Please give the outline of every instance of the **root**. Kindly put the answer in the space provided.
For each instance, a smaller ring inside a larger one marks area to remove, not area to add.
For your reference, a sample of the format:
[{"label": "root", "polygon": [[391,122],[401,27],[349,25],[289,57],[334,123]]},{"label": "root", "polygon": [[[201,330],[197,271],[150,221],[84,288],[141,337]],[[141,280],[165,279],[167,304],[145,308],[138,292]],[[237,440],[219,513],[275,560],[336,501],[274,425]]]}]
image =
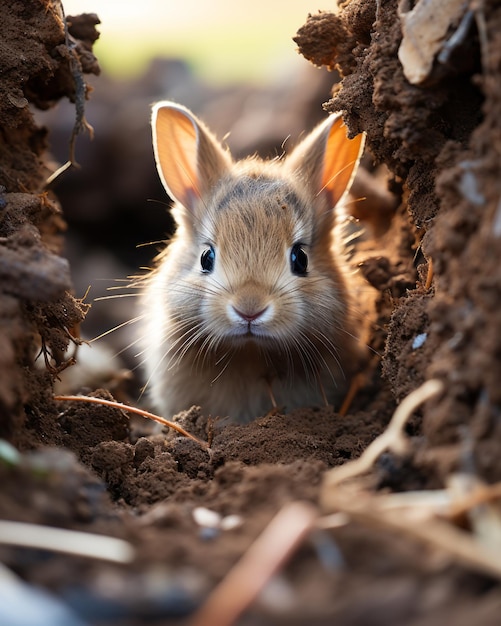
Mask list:
[{"label": "root", "polygon": [[93,403],[119,409],[129,413],[133,413],[157,422],[174,430],[180,434],[195,441],[203,450],[209,451],[208,444],[190,433],[184,429],[178,424],[162,417],[141,409],[113,401],[87,396],[81,396],[62,395],[58,396],[54,396],[54,400],[59,401],[71,401]]},{"label": "root", "polygon": [[384,451],[391,450],[398,454],[403,454],[407,450],[408,441],[403,432],[406,423],[412,414],[421,404],[435,396],[443,390],[443,382],[434,379],[426,382],[407,396],[397,408],[387,429],[369,445],[359,458],[332,469],[326,475],[325,487],[332,487],[348,479],[369,471],[376,460]]}]

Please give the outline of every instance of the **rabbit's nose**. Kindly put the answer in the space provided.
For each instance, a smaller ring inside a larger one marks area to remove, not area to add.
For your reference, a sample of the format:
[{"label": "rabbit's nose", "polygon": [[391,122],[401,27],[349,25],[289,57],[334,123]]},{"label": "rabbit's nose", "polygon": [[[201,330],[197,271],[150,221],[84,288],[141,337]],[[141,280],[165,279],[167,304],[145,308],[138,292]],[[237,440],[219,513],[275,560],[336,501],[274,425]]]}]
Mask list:
[{"label": "rabbit's nose", "polygon": [[246,322],[251,322],[256,320],[264,314],[268,308],[268,306],[258,311],[248,310],[242,311],[233,306],[234,312]]}]

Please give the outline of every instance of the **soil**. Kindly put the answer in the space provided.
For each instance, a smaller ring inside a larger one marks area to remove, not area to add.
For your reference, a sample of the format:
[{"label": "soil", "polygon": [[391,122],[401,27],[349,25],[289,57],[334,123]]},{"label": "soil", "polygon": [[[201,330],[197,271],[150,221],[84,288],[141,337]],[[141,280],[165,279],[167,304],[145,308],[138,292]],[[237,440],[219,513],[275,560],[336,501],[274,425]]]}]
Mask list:
[{"label": "soil", "polygon": [[[247,88],[219,93],[197,83],[180,62],[161,64],[138,84],[118,85],[106,77],[95,79],[91,102],[86,74],[100,74],[91,46],[97,37],[95,14],[65,20],[58,3],[2,0],[0,135],[0,518],[101,534],[129,541],[136,553],[129,564],[5,544],[0,527],[0,560],[22,586],[23,600],[14,602],[5,575],[0,584],[0,624],[186,624],[286,503],[309,502],[320,515],[331,512],[324,499],[328,470],[358,457],[387,426],[397,404],[432,377],[443,381],[443,392],[414,412],[405,429],[410,445],[408,453],[384,452],[368,474],[364,494],[443,489],[453,472],[463,472],[487,484],[501,481],[501,248],[500,193],[501,7],[493,0],[483,2],[456,42],[455,53],[421,85],[409,84],[397,55],[402,36],[397,0],[344,2],[339,14],[312,14],[295,38],[303,56],[340,74],[306,74],[303,82],[260,93]],[[326,110],[342,111],[351,133],[367,132],[365,168],[374,182],[383,175],[393,198],[379,206],[372,196],[357,208],[373,236],[359,243],[355,259],[377,302],[367,341],[373,353],[363,384],[344,416],[331,407],[312,407],[289,414],[270,414],[245,425],[211,419],[194,406],[177,418],[185,430],[210,443],[210,449],[170,431],[154,432],[150,422],[110,407],[54,400],[54,385],[89,395],[138,403],[139,380],[123,370],[134,365],[129,356],[108,359],[91,378],[73,365],[74,346],[125,313],[113,300],[90,307],[82,300],[91,268],[104,265],[116,279],[141,264],[130,253],[134,244],[157,239],[170,228],[164,209],[145,211],[147,198],[164,198],[155,177],[147,124],[149,99],[162,96],[158,73],[163,71],[175,94],[190,86],[185,101],[215,129],[225,131],[238,117],[241,131],[227,141],[237,154],[251,147],[266,155],[280,143],[265,126],[249,140],[257,112],[242,105],[251,95],[293,122],[297,134],[320,117],[332,83],[337,82]],[[499,576],[411,535],[356,515],[333,530],[312,532],[296,545],[260,594],[233,624],[260,625],[497,624],[501,607]],[[84,110],[99,102],[93,146],[79,136],[76,153],[83,169],[64,172],[52,186],[45,183],[54,167],[47,150],[49,136],[53,155],[65,161],[72,132],[86,131]],[[57,112],[42,119],[33,109],[49,110],[63,97],[75,104],[69,119]],[[201,506],[235,522],[231,527],[199,521]],[[122,119],[115,120],[117,100],[130,104]],[[126,154],[134,164],[134,176],[121,170]],[[351,499],[360,499],[360,487],[353,484]],[[130,142],[125,143],[123,127],[130,123]]]}]

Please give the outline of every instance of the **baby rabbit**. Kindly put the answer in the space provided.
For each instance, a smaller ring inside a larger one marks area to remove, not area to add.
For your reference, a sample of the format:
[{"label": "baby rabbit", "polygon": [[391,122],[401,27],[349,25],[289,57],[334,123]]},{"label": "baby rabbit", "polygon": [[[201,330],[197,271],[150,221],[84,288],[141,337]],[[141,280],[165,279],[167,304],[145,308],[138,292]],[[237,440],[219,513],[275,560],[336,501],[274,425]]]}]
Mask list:
[{"label": "baby rabbit", "polygon": [[341,116],[330,116],[302,141],[285,160],[263,161],[255,157],[236,163],[197,117],[183,106],[166,101],[154,105],[152,118],[153,144],[159,175],[169,196],[175,200],[172,210],[177,226],[176,234],[157,259],[156,268],[143,279],[140,306],[142,315],[141,336],[147,388],[154,406],[167,418],[195,404],[214,417],[224,415],[243,423],[268,412],[274,406],[290,409],[340,401],[348,378],[360,365],[361,354],[342,267],[343,241],[333,241],[334,209],[350,187],[364,145],[363,135],[348,140]]}]

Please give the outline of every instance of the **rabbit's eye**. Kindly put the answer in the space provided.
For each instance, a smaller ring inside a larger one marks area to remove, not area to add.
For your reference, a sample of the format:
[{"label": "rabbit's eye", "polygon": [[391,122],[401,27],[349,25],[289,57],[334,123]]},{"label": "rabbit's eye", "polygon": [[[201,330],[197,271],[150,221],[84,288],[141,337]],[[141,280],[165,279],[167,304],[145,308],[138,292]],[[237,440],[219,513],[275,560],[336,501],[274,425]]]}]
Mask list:
[{"label": "rabbit's eye", "polygon": [[211,244],[207,249],[202,252],[201,259],[201,265],[203,273],[209,273],[213,271],[215,260],[215,252],[214,248]]},{"label": "rabbit's eye", "polygon": [[293,245],[291,251],[290,255],[291,269],[292,273],[301,276],[305,276],[307,273],[308,261],[308,257],[301,244],[298,243]]}]

